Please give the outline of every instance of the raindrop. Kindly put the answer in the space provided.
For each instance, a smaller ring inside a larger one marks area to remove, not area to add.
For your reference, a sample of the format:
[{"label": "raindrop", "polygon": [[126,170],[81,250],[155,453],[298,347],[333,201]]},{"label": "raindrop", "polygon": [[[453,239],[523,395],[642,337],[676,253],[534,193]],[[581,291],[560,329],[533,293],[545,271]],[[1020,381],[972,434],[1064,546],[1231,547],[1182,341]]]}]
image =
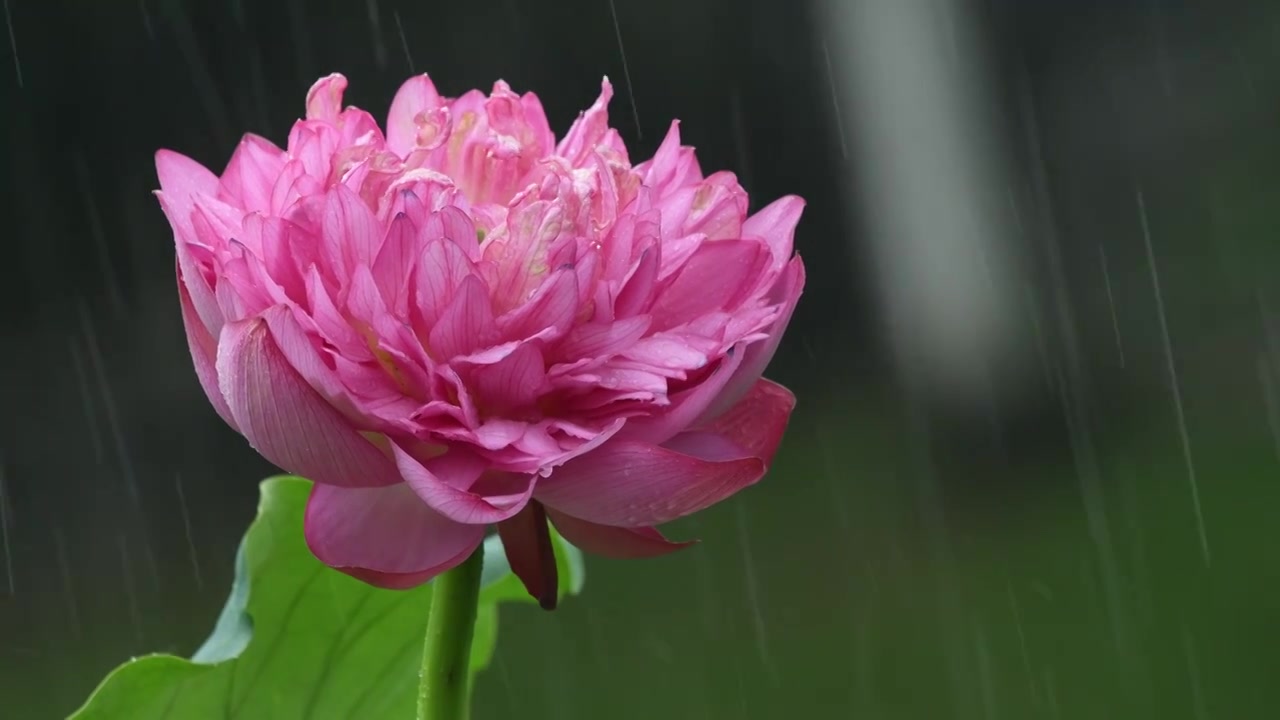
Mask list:
[{"label": "raindrop", "polygon": [[179,506],[183,523],[188,546],[189,557],[192,567],[197,588],[203,588],[203,581],[196,546],[194,542],[188,506],[180,474],[175,474],[175,485],[179,502]]},{"label": "raindrop", "polygon": [[822,47],[827,74],[827,79],[832,101],[833,112],[836,123],[842,158],[848,160],[847,143],[843,120],[835,84],[834,74],[827,43],[823,41]]},{"label": "raindrop", "polygon": [[4,457],[0,454],[0,542],[3,546],[8,592],[11,597],[15,594],[14,564],[12,558],[9,531],[9,507],[5,487],[5,470]]},{"label": "raindrop", "polygon": [[8,0],[4,0],[3,5],[4,12],[13,59],[15,72],[19,88],[24,88],[24,83],[23,76],[19,59],[15,33],[10,11]]},{"label": "raindrop", "polygon": [[408,63],[411,74],[416,74],[415,65],[410,52],[405,33],[398,10],[393,10],[393,17],[396,25],[399,38],[401,43],[402,49]]},{"label": "raindrop", "polygon": [[1151,240],[1149,227],[1142,190],[1138,188],[1136,195],[1143,237],[1157,306],[1164,352],[1167,363],[1170,387],[1174,403],[1184,461],[1186,466],[1203,559],[1207,567],[1210,562],[1210,550],[1202,510],[1196,473],[1191,450],[1189,436],[1167,321],[1158,273]]},{"label": "raindrop", "polygon": [[619,48],[623,68],[624,78],[626,82],[634,121],[636,126],[638,140],[643,140],[643,135],[636,105],[632,80],[630,74],[615,4],[614,0],[609,0],[610,7],[615,33]]}]

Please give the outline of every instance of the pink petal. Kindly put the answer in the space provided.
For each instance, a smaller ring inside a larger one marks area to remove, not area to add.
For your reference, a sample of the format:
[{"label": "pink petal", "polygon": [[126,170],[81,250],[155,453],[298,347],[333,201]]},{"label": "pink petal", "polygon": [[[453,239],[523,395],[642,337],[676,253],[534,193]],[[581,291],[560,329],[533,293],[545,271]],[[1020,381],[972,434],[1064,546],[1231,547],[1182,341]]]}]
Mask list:
[{"label": "pink petal", "polygon": [[474,274],[475,268],[462,249],[450,239],[436,239],[427,243],[417,261],[413,283],[416,296],[414,300],[419,334],[425,337],[436,325],[453,300],[463,281]]},{"label": "pink petal", "polygon": [[545,330],[553,330],[544,336],[546,340],[557,339],[568,332],[578,312],[578,287],[577,276],[572,268],[554,271],[538,288],[532,298],[498,319],[499,331],[503,337],[512,340],[522,340],[541,334]]},{"label": "pink petal", "polygon": [[340,114],[343,94],[347,86],[347,80],[342,74],[334,73],[316,81],[309,90],[306,99],[306,115],[308,120],[321,120],[331,123],[336,123]]},{"label": "pink petal", "polygon": [[159,150],[155,155],[156,169],[161,188],[159,192],[166,198],[173,211],[168,218],[184,241],[191,242],[194,238],[190,223],[190,215],[193,208],[193,198],[198,195],[214,196],[219,188],[219,181],[216,175],[194,160],[175,152],[167,150]]},{"label": "pink petal", "polygon": [[660,413],[647,417],[630,419],[619,433],[619,439],[656,444],[661,444],[694,424],[703,414],[708,406],[721,395],[725,386],[734,378],[743,359],[743,352],[737,351],[726,355],[712,372],[698,384],[671,397],[670,406]]},{"label": "pink petal", "polygon": [[755,282],[767,265],[769,255],[762,243],[756,240],[722,240],[704,242],[693,254],[668,286],[660,292],[651,312],[654,317],[656,327],[664,329],[674,327],[690,321],[704,314],[733,307],[741,301],[743,293],[755,286]]},{"label": "pink petal", "polygon": [[468,385],[479,402],[492,414],[519,416],[533,406],[547,386],[545,361],[540,351],[534,344],[523,344],[495,363],[470,367],[463,375],[469,379]]},{"label": "pink petal", "polygon": [[235,204],[249,212],[259,212],[268,213],[272,211],[272,198],[275,185],[288,158],[282,150],[266,139],[253,134],[246,134],[239,143],[221,178],[222,187]]},{"label": "pink petal", "polygon": [[366,439],[293,368],[270,335],[267,322],[258,317],[224,326],[218,347],[216,366],[221,392],[240,431],[263,457],[286,471],[306,477],[318,483],[352,487],[393,485],[401,480],[392,461]]},{"label": "pink petal", "polygon": [[556,154],[569,160],[575,166],[583,164],[588,156],[602,140],[608,128],[608,115],[607,108],[613,94],[613,89],[607,77],[602,80],[600,95],[590,108],[579,115],[556,149]]},{"label": "pink petal", "polygon": [[701,181],[702,174],[693,148],[681,145],[678,120],[673,120],[666,136],[652,159],[637,166],[635,170],[640,173],[646,185],[654,189],[660,198],[684,187]]},{"label": "pink petal", "polygon": [[518,514],[506,521],[498,524],[498,529],[508,562],[514,574],[520,578],[530,596],[537,599],[543,609],[550,610],[555,608],[558,598],[558,577],[555,553],[549,535],[546,512],[538,502],[530,502]]},{"label": "pink petal", "polygon": [[372,275],[384,301],[399,318],[408,317],[408,307],[412,289],[409,284],[414,268],[417,251],[417,230],[408,216],[401,214],[393,219],[377,256],[372,265]]},{"label": "pink petal", "polygon": [[435,357],[444,360],[469,353],[476,349],[490,345],[496,335],[496,327],[488,293],[481,280],[473,274],[464,279],[452,300],[429,335],[429,346]]},{"label": "pink petal", "polygon": [[471,525],[483,525],[502,521],[515,515],[525,506],[533,492],[534,477],[530,475],[521,476],[503,473],[485,473],[488,464],[480,456],[458,449],[451,450],[444,455],[420,462],[397,443],[392,443],[396,463],[407,484],[419,498],[441,515],[455,522]]},{"label": "pink petal", "polygon": [[761,458],[748,457],[726,460],[707,460],[646,443],[614,440],[557,468],[548,478],[538,485],[535,497],[549,508],[593,523],[623,527],[634,527],[658,525],[709,507],[759,480],[766,470]]},{"label": "pink petal", "polygon": [[668,540],[652,527],[625,528],[593,523],[549,509],[548,514],[556,528],[567,541],[585,552],[605,557],[619,559],[638,559],[666,555],[694,544],[698,541],[674,542]]},{"label": "pink petal", "polygon": [[442,100],[434,85],[428,76],[424,74],[409,79],[400,87],[391,104],[387,124],[387,146],[392,151],[404,159],[419,143],[419,123],[434,127],[429,121],[430,117],[425,114],[441,106]]},{"label": "pink petal", "polygon": [[421,584],[464,561],[483,540],[484,527],[454,523],[434,512],[403,483],[380,488],[344,488],[315,484],[309,497],[304,520],[304,534],[311,552],[325,564],[377,587],[392,589],[407,589]]},{"label": "pink petal", "polygon": [[[756,381],[744,398],[710,422],[697,428],[697,432],[711,434],[728,440],[751,456],[761,458],[767,466],[772,462],[796,402],[794,395],[785,387],[765,379]],[[679,444],[677,435],[668,445]]]},{"label": "pink petal", "polygon": [[238,427],[225,400],[220,392],[216,368],[217,342],[209,333],[198,315],[179,271],[178,288],[182,313],[189,349],[200,385],[219,416],[238,432]]},{"label": "pink petal", "polygon": [[358,195],[344,185],[338,184],[331,189],[325,198],[321,224],[320,258],[324,267],[336,278],[348,278],[355,266],[360,264],[371,265],[380,247],[383,235],[378,219],[373,212]]},{"label": "pink petal", "polygon": [[797,196],[786,196],[773,202],[747,219],[742,227],[742,236],[747,237],[757,237],[765,240],[773,255],[772,267],[776,270],[782,268],[792,256],[795,230],[805,206],[805,201]]},{"label": "pink petal", "polygon": [[805,269],[800,257],[795,257],[787,266],[771,291],[769,300],[782,304],[778,317],[767,331],[769,337],[744,348],[742,362],[734,376],[725,386],[720,396],[710,406],[700,421],[704,421],[727,409],[742,398],[762,374],[775,354],[801,295],[805,281]]}]

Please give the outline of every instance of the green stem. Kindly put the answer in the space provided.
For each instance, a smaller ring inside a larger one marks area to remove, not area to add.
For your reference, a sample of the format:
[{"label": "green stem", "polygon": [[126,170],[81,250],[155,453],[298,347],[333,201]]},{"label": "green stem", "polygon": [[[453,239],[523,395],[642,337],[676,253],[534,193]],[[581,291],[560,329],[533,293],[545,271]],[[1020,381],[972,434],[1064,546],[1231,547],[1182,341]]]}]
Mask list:
[{"label": "green stem", "polygon": [[420,678],[417,720],[466,720],[469,715],[470,693],[469,671],[470,653],[477,613],[477,605],[483,565],[483,543],[466,561],[434,579],[431,608],[425,637]]}]

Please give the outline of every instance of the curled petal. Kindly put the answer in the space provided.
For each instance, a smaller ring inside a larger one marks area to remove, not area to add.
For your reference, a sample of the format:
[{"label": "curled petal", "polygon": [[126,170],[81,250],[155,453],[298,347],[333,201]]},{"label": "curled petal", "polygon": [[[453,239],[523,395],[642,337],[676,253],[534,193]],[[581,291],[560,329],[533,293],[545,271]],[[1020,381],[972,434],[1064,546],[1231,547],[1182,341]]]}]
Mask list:
[{"label": "curled petal", "polygon": [[767,331],[767,338],[747,346],[743,352],[742,362],[731,379],[700,420],[704,421],[724,411],[742,398],[762,374],[775,354],[800,298],[805,282],[805,269],[800,257],[795,257],[781,274],[771,292],[771,300],[781,303],[779,314]]},{"label": "curled petal", "polygon": [[404,484],[375,488],[345,488],[316,484],[309,497],[304,520],[304,532],[308,546],[316,557],[326,564],[372,585],[390,589],[407,589],[421,584],[464,561],[483,540],[484,527],[455,523],[434,512]]},{"label": "curled petal", "polygon": [[[700,436],[707,434],[727,440],[751,456],[761,458],[767,466],[771,462],[781,440],[796,401],[794,395],[786,388],[765,378],[756,381],[744,398],[710,422],[687,434]],[[677,446],[682,442],[678,435],[668,446]]]},{"label": "curled petal", "polygon": [[306,100],[307,120],[323,120],[335,124],[341,111],[341,105],[344,92],[347,86],[347,80],[342,74],[334,73],[319,80],[309,89]]},{"label": "curled petal", "polygon": [[692,545],[698,541],[673,542],[668,540],[658,531],[651,527],[618,527],[593,523],[549,509],[548,514],[556,528],[566,540],[583,551],[597,555],[617,559],[634,559],[654,557],[668,554]]},{"label": "curled petal", "polygon": [[[442,99],[429,77],[425,74],[408,79],[401,87],[391,103],[387,124],[387,143],[389,150],[404,158],[420,144],[425,147],[430,146],[430,142],[422,143],[422,139],[435,140],[442,129],[440,114],[432,113],[441,107]],[[430,138],[420,138],[421,130],[428,130],[434,135]]]},{"label": "curled petal", "polygon": [[766,464],[759,458],[746,456],[728,459],[708,459],[645,443],[614,440],[557,468],[537,489],[535,497],[549,508],[593,523],[623,527],[636,527],[658,525],[701,510],[725,499],[759,480],[764,474]]},{"label": "curled petal", "polygon": [[217,340],[211,336],[198,315],[179,271],[178,288],[185,330],[189,349],[200,385],[219,416],[238,432],[239,428],[220,390],[216,367],[217,349]]},{"label": "curled petal", "polygon": [[518,475],[503,473],[485,473],[487,463],[477,455],[455,450],[422,464],[397,443],[392,448],[397,466],[409,487],[435,511],[455,522],[473,525],[482,525],[499,522],[515,515],[525,506],[533,492],[535,478],[531,475]]},{"label": "curled petal", "polygon": [[254,318],[224,326],[219,343],[216,365],[221,392],[240,431],[263,457],[285,470],[308,478],[318,483],[350,487],[383,486],[398,483],[400,478],[394,463],[358,432],[349,421],[307,384],[290,364],[270,334],[265,319]]},{"label": "curled petal", "polygon": [[739,350],[724,357],[714,371],[700,383],[672,397],[670,407],[663,413],[648,417],[632,419],[619,431],[619,439],[660,444],[666,441],[694,423],[721,394],[726,385],[734,379],[743,360],[744,353]]}]

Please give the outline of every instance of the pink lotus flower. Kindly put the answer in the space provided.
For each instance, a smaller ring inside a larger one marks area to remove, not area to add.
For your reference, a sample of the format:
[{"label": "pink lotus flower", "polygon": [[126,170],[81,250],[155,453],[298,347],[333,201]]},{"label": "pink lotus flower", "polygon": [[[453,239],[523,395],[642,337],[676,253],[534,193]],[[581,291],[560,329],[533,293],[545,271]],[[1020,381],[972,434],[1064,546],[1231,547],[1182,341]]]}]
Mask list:
[{"label": "pink lotus flower", "polygon": [[405,82],[391,105],[385,136],[368,112],[340,106],[346,78],[333,74],[315,83],[284,151],[258,136],[245,136],[221,177],[171,150],[157,152],[158,197],[175,233],[179,290],[189,346],[201,384],[218,414],[273,464],[315,481],[306,516],[306,541],[321,561],[374,585],[396,588],[417,585],[463,561],[496,523],[513,568],[536,597],[555,598],[554,579],[547,580],[545,514],[569,541],[587,551],[615,557],[655,556],[677,548],[652,527],[707,507],[762,478],[795,404],[789,390],[761,378],[801,294],[805,269],[791,246],[804,201],[788,196],[747,218],[748,197],[730,172],[703,176],[691,148],[681,146],[676,122],[652,160],[632,166],[620,136],[606,123],[610,84],[557,144],[537,98],[496,82],[492,92],[442,98],[426,75]]}]

